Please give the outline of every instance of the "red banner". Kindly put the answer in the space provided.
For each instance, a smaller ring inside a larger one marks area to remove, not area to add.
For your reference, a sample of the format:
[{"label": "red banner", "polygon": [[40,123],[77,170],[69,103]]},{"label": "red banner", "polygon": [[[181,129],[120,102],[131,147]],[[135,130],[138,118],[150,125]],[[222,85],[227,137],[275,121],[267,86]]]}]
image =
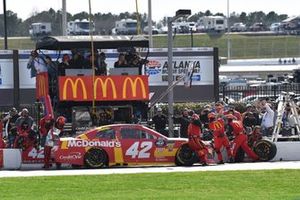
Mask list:
[{"label": "red banner", "polygon": [[37,74],[36,79],[36,99],[40,99],[42,97],[46,97],[49,93],[49,87],[48,76],[47,72],[45,72],[43,73]]},{"label": "red banner", "polygon": [[0,170],[3,166],[3,149],[0,149]]},{"label": "red banner", "polygon": [[91,101],[94,99],[97,101],[118,101],[141,100],[149,100],[149,93],[148,76],[140,75],[133,75],[131,76],[95,76],[93,81],[93,76],[67,76],[59,77],[59,96],[61,101]]}]

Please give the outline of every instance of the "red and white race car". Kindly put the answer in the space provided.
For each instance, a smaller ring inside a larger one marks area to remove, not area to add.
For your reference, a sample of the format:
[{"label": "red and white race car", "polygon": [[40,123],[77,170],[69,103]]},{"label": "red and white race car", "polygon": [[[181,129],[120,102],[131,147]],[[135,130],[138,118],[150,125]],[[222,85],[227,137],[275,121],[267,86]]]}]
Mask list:
[{"label": "red and white race car", "polygon": [[61,138],[58,144],[54,149],[54,158],[56,163],[66,163],[75,166],[83,166],[93,168],[97,168],[105,166],[122,165],[161,165],[163,164],[190,165],[197,161],[197,156],[187,147],[187,139],[181,138],[168,138],[153,130],[141,125],[131,124],[118,124],[114,125],[108,125],[92,129],[74,138]]}]

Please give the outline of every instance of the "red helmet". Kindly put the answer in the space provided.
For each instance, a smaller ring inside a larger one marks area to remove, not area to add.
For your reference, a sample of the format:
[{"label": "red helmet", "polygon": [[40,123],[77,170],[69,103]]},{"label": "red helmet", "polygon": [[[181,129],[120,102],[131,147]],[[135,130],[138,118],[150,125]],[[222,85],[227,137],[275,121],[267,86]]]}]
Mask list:
[{"label": "red helmet", "polygon": [[192,119],[197,120],[201,119],[200,118],[198,114],[193,114],[192,117]]},{"label": "red helmet", "polygon": [[228,115],[225,115],[227,119],[236,119],[236,117],[235,116],[231,114],[226,114]]},{"label": "red helmet", "polygon": [[65,121],[66,121],[64,117],[63,116],[59,116],[56,120],[56,124],[57,128],[62,129],[63,129],[64,125],[65,125]]},{"label": "red helmet", "polygon": [[215,116],[215,113],[212,112],[208,114],[208,118],[211,119],[211,118],[215,118],[216,114]]}]

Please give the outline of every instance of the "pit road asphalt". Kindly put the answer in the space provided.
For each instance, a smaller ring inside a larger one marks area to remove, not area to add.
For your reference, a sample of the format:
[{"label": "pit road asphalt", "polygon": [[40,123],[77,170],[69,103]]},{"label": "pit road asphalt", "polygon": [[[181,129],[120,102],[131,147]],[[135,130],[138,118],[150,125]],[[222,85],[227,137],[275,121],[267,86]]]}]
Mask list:
[{"label": "pit road asphalt", "polygon": [[300,169],[300,161],[282,161],[280,162],[267,162],[245,163],[236,163],[232,164],[216,165],[204,166],[196,165],[189,167],[166,166],[158,167],[117,167],[98,169],[72,169],[68,168],[60,170],[56,170],[55,168],[48,170],[42,170],[42,165],[30,166],[22,166],[22,170],[0,170],[0,178],[9,177],[24,177],[47,176],[59,176],[82,175],[96,175],[119,174],[125,174],[148,173],[160,173],[183,172],[210,171],[227,171],[250,170],[263,170],[286,169]]}]

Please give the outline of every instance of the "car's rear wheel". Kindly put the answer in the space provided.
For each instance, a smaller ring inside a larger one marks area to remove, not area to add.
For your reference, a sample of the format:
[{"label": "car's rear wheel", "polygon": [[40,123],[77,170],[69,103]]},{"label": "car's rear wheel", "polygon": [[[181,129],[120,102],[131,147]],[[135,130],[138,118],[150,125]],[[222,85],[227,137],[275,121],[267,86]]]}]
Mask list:
[{"label": "car's rear wheel", "polygon": [[93,148],[89,150],[88,150],[84,157],[85,165],[89,168],[99,168],[103,167],[107,164],[108,160],[108,157],[106,153],[103,149]]},{"label": "car's rear wheel", "polygon": [[189,144],[183,144],[179,149],[176,154],[175,160],[175,164],[179,166],[190,166],[197,162],[198,160],[198,158],[196,154],[188,145]]},{"label": "car's rear wheel", "polygon": [[254,148],[254,152],[257,154],[261,161],[267,161],[272,160],[275,156],[277,152],[277,148],[275,144],[271,141],[267,140],[260,140],[255,144]]}]

